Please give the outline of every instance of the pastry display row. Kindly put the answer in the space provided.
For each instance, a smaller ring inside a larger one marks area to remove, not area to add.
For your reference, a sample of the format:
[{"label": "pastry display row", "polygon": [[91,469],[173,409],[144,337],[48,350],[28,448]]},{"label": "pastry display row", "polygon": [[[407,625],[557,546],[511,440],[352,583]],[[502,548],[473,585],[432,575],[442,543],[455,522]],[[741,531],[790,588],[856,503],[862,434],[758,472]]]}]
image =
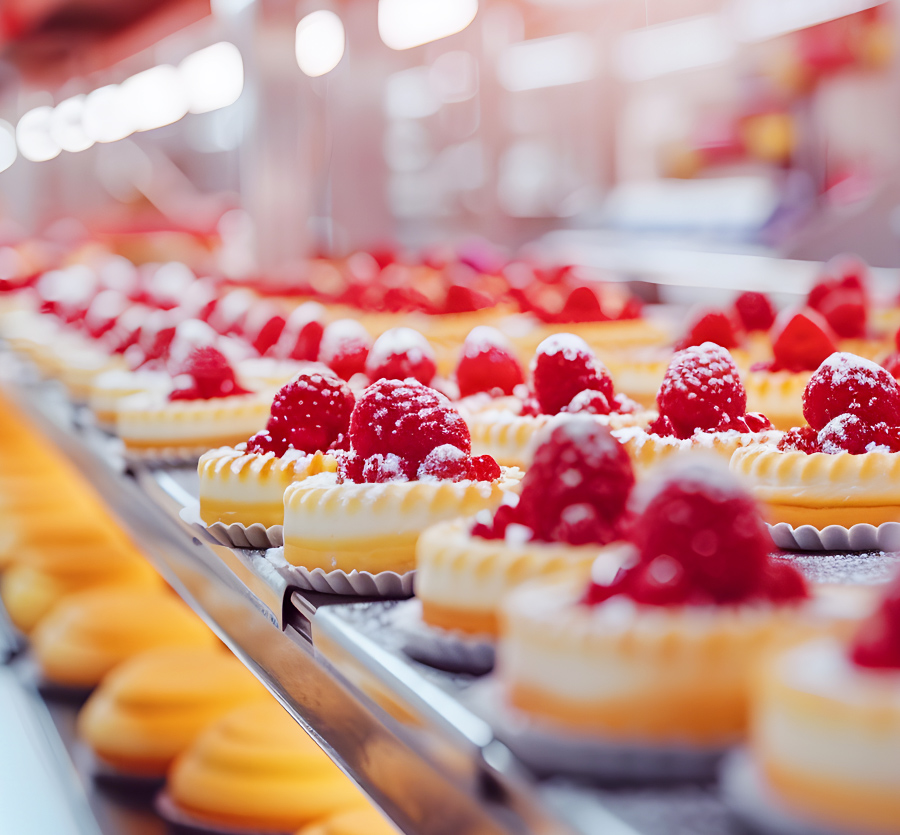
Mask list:
[{"label": "pastry display row", "polygon": [[[896,300],[876,298],[864,263],[845,257],[828,264],[800,304],[780,310],[762,293],[740,293],[727,309],[641,308],[613,285],[592,284],[576,270],[454,261],[410,266],[362,253],[340,262],[312,262],[307,283],[272,293],[194,276],[180,264],[133,266],[97,251],[3,293],[0,332],[15,368],[11,389],[54,391],[72,419],[64,432],[91,444],[110,472],[167,511],[187,549],[206,549],[212,571],[276,596],[274,621],[305,639],[383,714],[426,762],[440,735],[427,722],[465,714],[533,780],[576,779],[595,787],[712,786],[721,816],[770,832],[900,833],[900,614],[893,552],[900,548],[900,400]],[[79,730],[100,767],[133,778],[167,778],[156,804],[169,819],[232,831],[353,832],[356,826],[387,827],[302,730],[283,713],[143,560],[144,543],[124,533],[82,478],[43,444],[8,405],[4,437],[23,439],[4,460],[1,598],[45,680],[63,688],[93,691],[79,717]],[[287,688],[309,700],[297,713],[380,806],[400,805],[404,831],[439,831],[438,809],[416,809],[416,792],[429,796],[427,767],[411,780],[410,797],[381,777],[371,748],[316,690],[307,693],[297,667]],[[547,811],[512,772],[475,760],[531,829]],[[202,612],[216,594],[187,573],[188,596]],[[268,632],[252,638],[252,658],[277,646]],[[410,701],[402,694],[437,683],[444,694]],[[494,818],[491,831],[516,831]]]}]

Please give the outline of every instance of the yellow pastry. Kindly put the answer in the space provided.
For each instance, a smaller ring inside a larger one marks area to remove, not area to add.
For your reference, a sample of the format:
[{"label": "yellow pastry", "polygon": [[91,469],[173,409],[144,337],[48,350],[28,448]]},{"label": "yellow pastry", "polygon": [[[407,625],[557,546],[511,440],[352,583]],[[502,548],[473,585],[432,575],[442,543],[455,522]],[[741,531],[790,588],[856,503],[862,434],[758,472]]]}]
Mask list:
[{"label": "yellow pastry", "polygon": [[175,760],[168,774],[167,792],[174,805],[186,814],[208,826],[219,826],[256,833],[284,833],[323,819],[341,810],[366,803],[364,796],[274,699],[269,698],[234,710],[209,727]]},{"label": "yellow pastry", "polygon": [[34,655],[44,677],[53,683],[75,687],[93,687],[116,665],[136,654],[152,648],[165,646],[210,647],[217,644],[216,636],[178,598],[166,591],[109,587],[81,592],[62,601],[35,629],[32,638]]},{"label": "yellow pastry", "polygon": [[228,652],[216,647],[162,647],[143,652],[124,661],[108,673],[78,715],[78,734],[100,760],[127,774],[163,777],[174,758],[185,749],[203,729],[239,705],[265,697],[265,690],[246,668]]}]

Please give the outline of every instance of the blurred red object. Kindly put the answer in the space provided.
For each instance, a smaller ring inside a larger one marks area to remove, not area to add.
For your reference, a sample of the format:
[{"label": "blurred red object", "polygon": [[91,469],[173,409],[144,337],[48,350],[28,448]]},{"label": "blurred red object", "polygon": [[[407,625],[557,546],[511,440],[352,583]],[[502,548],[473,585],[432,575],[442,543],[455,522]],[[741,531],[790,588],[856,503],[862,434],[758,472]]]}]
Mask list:
[{"label": "blurred red object", "polygon": [[25,77],[34,83],[54,84],[76,75],[85,75],[112,65],[152,45],[164,37],[210,14],[209,0],[40,0],[4,0],[0,6],[0,57],[16,65]]}]

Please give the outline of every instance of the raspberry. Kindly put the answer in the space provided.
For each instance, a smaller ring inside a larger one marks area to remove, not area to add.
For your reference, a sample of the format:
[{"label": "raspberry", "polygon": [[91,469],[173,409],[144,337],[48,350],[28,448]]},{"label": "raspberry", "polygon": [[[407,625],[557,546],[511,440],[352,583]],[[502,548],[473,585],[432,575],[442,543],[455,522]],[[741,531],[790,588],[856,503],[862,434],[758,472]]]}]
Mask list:
[{"label": "raspberry", "polygon": [[[676,436],[683,439],[689,438],[697,431],[715,431],[720,425],[746,413],[746,393],[731,355],[722,347],[708,342],[698,346],[692,346],[676,353],[669,365],[657,396],[657,402],[661,420],[667,419]],[[655,425],[650,430],[656,431]]]},{"label": "raspberry", "polygon": [[286,325],[286,318],[278,313],[270,315],[260,323],[253,319],[251,310],[245,330],[245,337],[260,356],[265,355],[278,341]]},{"label": "raspberry", "polygon": [[465,340],[456,375],[461,398],[480,392],[488,392],[506,395],[512,394],[515,387],[524,381],[522,369],[507,341],[499,331],[487,326],[478,326],[471,331]]},{"label": "raspberry", "polygon": [[818,434],[817,439],[821,453],[835,454],[845,451],[855,455],[878,450],[897,451],[900,440],[900,429],[881,423],[868,424],[854,414],[843,414],[833,418]]},{"label": "raspberry", "polygon": [[254,436],[248,442],[248,451],[262,453],[273,452],[280,457],[290,448],[309,453],[346,447],[351,414],[355,403],[354,397],[346,383],[335,376],[312,373],[302,373],[280,389],[274,399],[265,431]]},{"label": "raspberry", "polygon": [[452,284],[447,290],[442,312],[450,314],[473,312],[487,308],[492,307],[493,303],[489,296],[462,285]]},{"label": "raspberry", "polygon": [[823,301],[819,310],[837,335],[842,338],[860,338],[865,336],[867,320],[867,308],[865,303],[858,292],[843,290],[836,290],[828,295]]},{"label": "raspberry", "polygon": [[303,361],[315,361],[318,357],[325,326],[321,323],[326,311],[318,302],[307,302],[294,309],[289,316],[277,343],[269,350],[269,354],[279,358]]},{"label": "raspberry", "polygon": [[808,305],[821,313],[838,336],[845,338],[857,338],[865,335],[868,306],[868,301],[864,283],[868,270],[865,264],[858,259],[846,256],[840,256],[827,264],[825,268],[825,277],[812,288],[808,297]]},{"label": "raspberry", "polygon": [[500,478],[502,474],[501,468],[493,457],[489,455],[481,455],[479,456],[473,456],[471,460],[471,472],[469,477],[473,480],[484,481],[493,481]]},{"label": "raspberry", "polygon": [[636,561],[624,568],[610,585],[592,584],[584,600],[591,605],[621,593],[644,605],[725,605],[760,599],[785,602],[806,598],[807,592],[802,578],[787,564],[775,567],[768,555],[769,541],[755,502],[720,462],[682,459],[672,463],[658,480],[648,482],[632,497],[631,510],[635,513],[630,537],[636,548]]},{"label": "raspberry", "polygon": [[612,406],[603,392],[587,389],[575,395],[568,405],[560,411],[567,413],[581,413],[605,415],[612,411]]},{"label": "raspberry", "polygon": [[572,334],[554,334],[543,341],[538,347],[532,363],[532,375],[534,394],[544,414],[557,414],[572,401],[575,396],[586,389],[600,391],[610,402],[614,396],[613,383],[607,369],[595,356],[584,340]]},{"label": "raspberry", "polygon": [[891,354],[882,361],[882,365],[895,379],[900,377],[900,352],[896,352]]},{"label": "raspberry", "polygon": [[734,309],[743,327],[747,332],[762,331],[768,331],[774,323],[776,318],[775,310],[768,296],[760,292],[749,291],[739,294],[734,303]]},{"label": "raspberry", "polygon": [[84,324],[87,332],[93,339],[99,339],[112,329],[120,317],[130,306],[129,300],[116,290],[106,290],[99,293],[90,304],[85,315]]},{"label": "raspberry", "polygon": [[158,310],[150,313],[143,322],[137,342],[142,354],[142,364],[163,359],[167,356],[176,332],[176,322],[172,312]]},{"label": "raspberry", "polygon": [[808,454],[816,453],[821,451],[819,447],[817,431],[810,426],[804,426],[790,429],[783,435],[778,444],[778,449],[782,451],[799,451]]},{"label": "raspberry", "polygon": [[811,309],[793,313],[786,311],[777,320],[772,334],[774,362],[771,367],[772,371],[785,370],[795,373],[814,370],[836,350],[836,338],[831,328],[822,316]]},{"label": "raspberry", "polygon": [[342,319],[331,323],[324,330],[319,350],[319,360],[330,367],[344,380],[349,380],[353,375],[364,371],[367,358],[372,341],[370,336],[363,326],[354,320]]},{"label": "raspberry", "polygon": [[609,429],[587,415],[569,417],[546,432],[522,483],[520,499],[516,508],[515,521],[530,528],[537,539],[579,545],[591,543],[606,544],[619,537],[624,508],[634,483],[634,476],[630,460],[624,448],[612,435]]},{"label": "raspberry", "polygon": [[468,428],[460,415],[453,409],[445,396],[411,379],[406,381],[381,379],[368,387],[358,401],[351,417],[350,437],[354,453],[364,461],[375,456],[397,456],[402,474],[409,480],[417,478],[419,469],[433,450],[446,444],[456,447],[468,456],[471,450],[471,440]]},{"label": "raspberry", "polygon": [[869,360],[847,353],[833,353],[812,376],[803,394],[803,414],[809,424],[819,431],[832,419],[846,413],[853,414],[870,424],[882,422],[894,427],[900,423],[900,384],[884,369]]},{"label": "raspberry", "polygon": [[169,400],[211,399],[249,393],[236,382],[234,371],[223,354],[213,347],[201,347],[194,350],[183,364],[175,381],[176,387],[169,395]]},{"label": "raspberry", "polygon": [[683,338],[676,346],[676,350],[682,350],[689,347],[701,345],[708,342],[713,343],[727,349],[736,348],[740,343],[733,324],[727,313],[719,311],[711,311],[705,313],[697,319]]},{"label": "raspberry", "polygon": [[558,314],[551,314],[541,317],[549,321],[560,324],[606,321],[610,318],[604,311],[597,295],[592,288],[585,286],[580,286],[575,288],[570,292]]},{"label": "raspberry", "polygon": [[900,574],[889,585],[886,593],[876,611],[862,624],[851,646],[850,656],[853,663],[864,668],[900,670]]},{"label": "raspberry", "polygon": [[457,482],[469,478],[470,458],[466,452],[451,444],[445,444],[432,449],[418,468],[417,476],[418,480],[445,480]]},{"label": "raspberry", "polygon": [[427,340],[418,332],[408,327],[397,327],[384,332],[375,342],[369,352],[365,365],[365,372],[370,380],[414,378],[424,385],[429,385],[436,373],[436,364],[434,352]]}]

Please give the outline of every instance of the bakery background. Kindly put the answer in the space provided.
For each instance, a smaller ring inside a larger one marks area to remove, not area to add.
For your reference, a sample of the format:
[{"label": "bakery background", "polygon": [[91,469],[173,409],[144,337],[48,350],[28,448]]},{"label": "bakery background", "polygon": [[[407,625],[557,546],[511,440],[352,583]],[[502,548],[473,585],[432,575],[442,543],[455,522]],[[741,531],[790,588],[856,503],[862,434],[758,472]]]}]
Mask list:
[{"label": "bakery background", "polygon": [[203,3],[13,3],[4,3],[2,193],[6,236],[45,230],[58,221],[77,218],[84,228],[59,234],[107,234],[163,226],[222,239],[225,267],[235,273],[287,274],[312,252],[343,255],[360,248],[448,246],[478,236],[504,247],[541,246],[640,271],[653,250],[678,249],[754,253],[823,260],[840,251],[855,251],[876,266],[892,266],[897,260],[896,181],[896,15],[892,3],[747,0],[743,2],[475,2],[213,3],[211,13]]},{"label": "bakery background", "polygon": [[[763,291],[781,305],[802,303],[832,256],[854,252],[872,268],[857,271],[880,300],[868,314],[881,340],[870,348],[879,363],[893,351],[900,242],[897,3],[860,0],[235,0],[0,0],[0,291],[26,286],[47,269],[64,266],[74,282],[116,254],[146,269],[139,275],[169,304],[198,275],[261,291],[266,304],[299,294],[326,297],[349,276],[412,289],[428,269],[468,287],[472,275],[513,277],[510,261],[551,286],[603,282],[602,302],[629,322],[642,300],[647,322],[681,336],[696,304],[730,306],[739,291]],[[744,820],[773,833],[783,821],[756,817],[709,779],[641,784],[536,776],[504,743],[502,717],[484,713],[468,674],[436,672],[398,649],[409,607],[347,599],[275,580],[259,553],[272,542],[246,541],[236,550],[201,536],[180,514],[195,492],[195,467],[126,472],[84,412],[5,349],[0,356],[0,513],[44,560],[31,574],[11,567],[25,550],[0,538],[6,592],[0,632],[0,738],[12,741],[0,758],[0,831],[112,833],[234,830],[235,820],[215,805],[227,796],[255,811],[237,830],[333,835],[403,832],[734,833]],[[844,538],[824,557],[813,551],[797,558],[808,578],[852,590],[844,604],[857,616],[895,571],[894,539],[867,540],[863,551]],[[128,716],[136,737],[157,710],[159,749],[134,781],[133,736],[114,725]],[[197,817],[182,813],[205,768],[215,801]],[[162,618],[135,618],[177,604],[144,556],[186,602]],[[97,668],[77,664],[78,640],[97,644]],[[442,375],[464,336],[439,346]],[[585,323],[543,310],[555,331]],[[130,593],[92,588],[112,573]],[[263,682],[265,694],[224,649],[213,633]],[[245,760],[223,754],[245,732]],[[109,626],[120,618],[136,624],[121,637]],[[164,637],[146,620],[175,624]],[[90,544],[69,547],[72,528]]]}]

